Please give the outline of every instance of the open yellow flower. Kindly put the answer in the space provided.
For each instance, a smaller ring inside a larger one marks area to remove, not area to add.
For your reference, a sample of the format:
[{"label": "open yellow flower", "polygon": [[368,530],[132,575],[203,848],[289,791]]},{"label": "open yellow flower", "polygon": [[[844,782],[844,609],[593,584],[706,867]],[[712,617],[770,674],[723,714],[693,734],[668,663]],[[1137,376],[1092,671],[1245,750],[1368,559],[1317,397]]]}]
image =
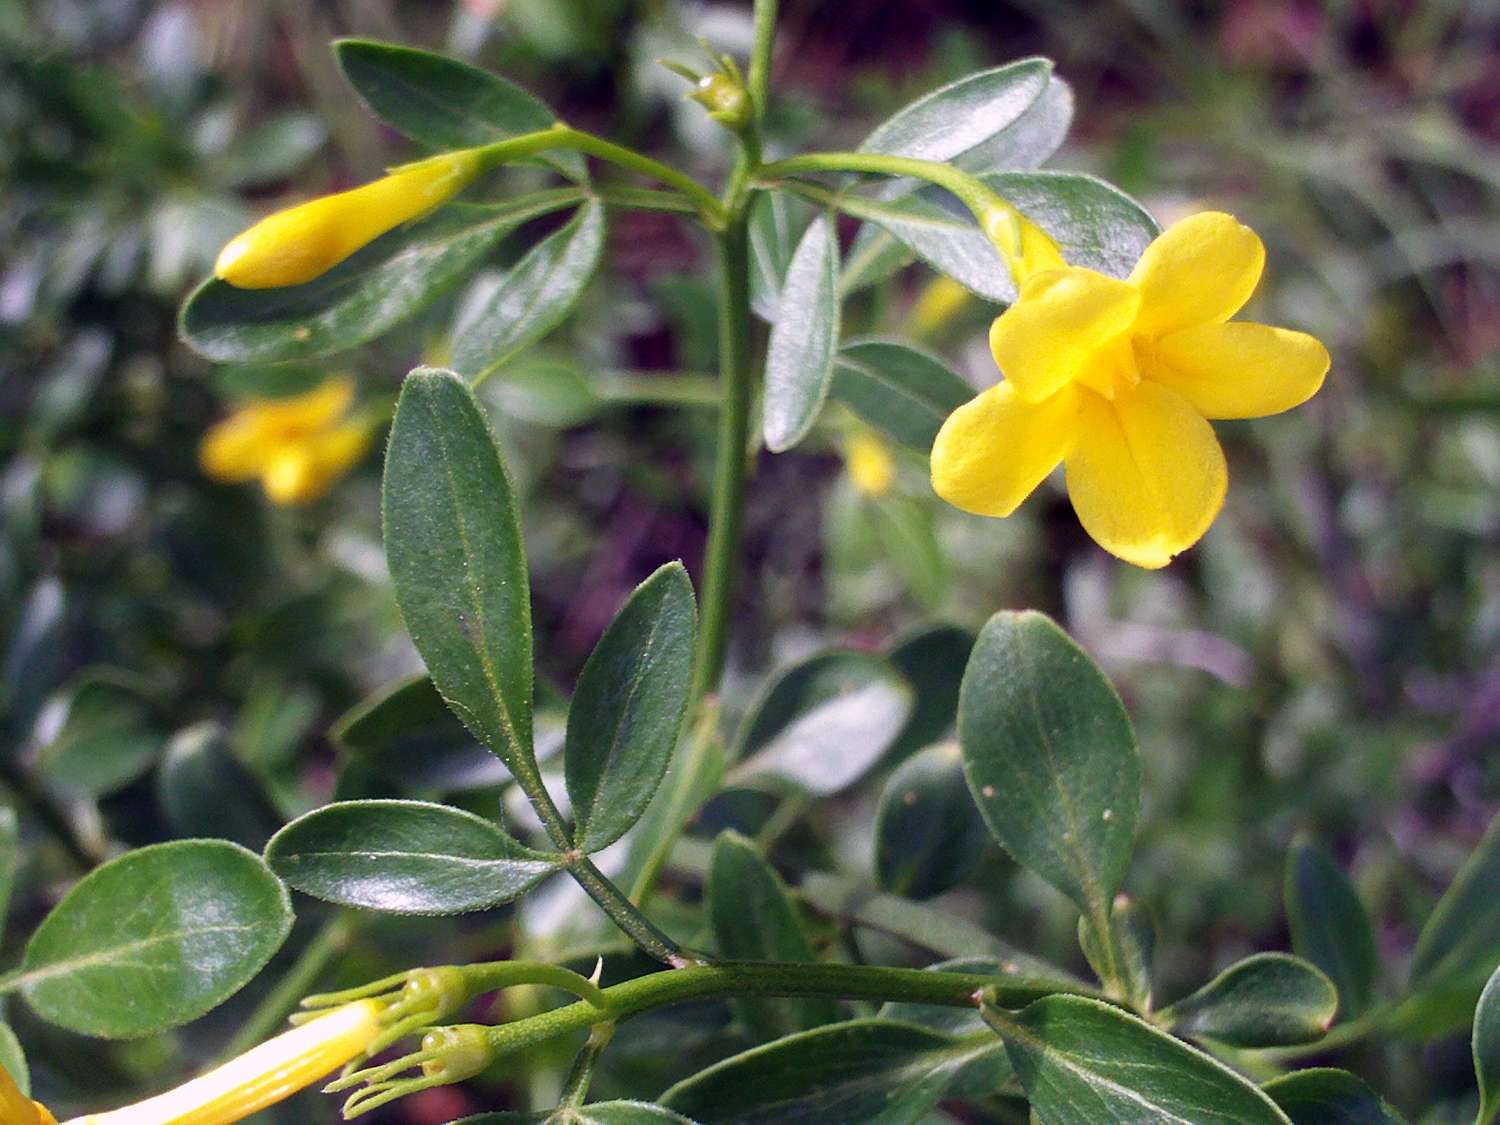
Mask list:
[{"label": "open yellow flower", "polygon": [[385,1030],[382,1015],[386,1007],[377,1000],[363,1000],[345,1005],[270,1040],[223,1065],[168,1092],[122,1109],[73,1119],[64,1125],[229,1125],[263,1109],[320,1080],[363,1054]]},{"label": "open yellow flower", "polygon": [[385,232],[432,209],[466,187],[481,170],[481,159],[473,149],[442,154],[396,169],[383,178],[348,191],[322,197],[269,215],[227,243],[215,262],[215,274],[232,286],[251,289],[284,287],[310,282]]},{"label": "open yellow flower", "polygon": [[346,416],[355,396],[353,380],[340,375],[303,394],[282,399],[256,400],[242,407],[207,432],[200,446],[200,464],[210,477],[229,484],[259,479],[271,501],[283,505],[305,504],[319,498],[365,454],[372,437],[371,419]]},{"label": "open yellow flower", "polygon": [[1309,334],[1247,322],[1228,322],[1249,298],[1263,270],[1264,247],[1256,234],[1225,213],[1205,212],[1176,223],[1150,244],[1127,281],[1079,267],[1046,268],[1022,276],[1018,299],[991,326],[990,348],[1005,379],[952,413],[936,437],[931,456],[933,486],[940,496],[966,512],[1007,517],[1062,462],[1071,501],[1085,530],[1108,551],[1138,566],[1158,569],[1202,537],[1221,508],[1227,486],[1225,458],[1208,420],[1267,416],[1292,408],[1316,394],[1331,363],[1325,347]]}]

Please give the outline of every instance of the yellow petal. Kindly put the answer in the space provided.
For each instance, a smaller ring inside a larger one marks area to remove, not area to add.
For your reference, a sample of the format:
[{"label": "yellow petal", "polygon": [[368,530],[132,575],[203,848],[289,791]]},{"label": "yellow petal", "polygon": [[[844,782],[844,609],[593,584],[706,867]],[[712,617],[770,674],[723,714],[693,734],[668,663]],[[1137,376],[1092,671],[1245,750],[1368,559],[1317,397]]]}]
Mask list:
[{"label": "yellow petal", "polygon": [[311,390],[301,394],[282,398],[257,400],[251,405],[243,408],[243,412],[254,420],[273,441],[284,442],[319,433],[337,423],[352,403],[355,392],[354,382],[349,376],[336,376],[326,380]]},{"label": "yellow petal", "polygon": [[348,1004],[266,1042],[218,1068],[164,1094],[118,1110],[76,1119],[66,1125],[229,1125],[282,1100],[360,1056],[381,1031],[382,1005],[372,999]]},{"label": "yellow petal", "polygon": [[319,435],[312,443],[312,455],[320,471],[327,476],[330,482],[342,476],[355,466],[371,444],[372,428],[364,422],[349,422]]},{"label": "yellow petal", "polygon": [[895,479],[895,463],[885,442],[873,434],[861,431],[856,433],[849,439],[845,451],[846,470],[851,481],[860,492],[871,497],[877,497],[889,491]]},{"label": "yellow petal", "polygon": [[4,1066],[0,1064],[0,1125],[35,1125],[39,1119],[36,1104],[23,1094]]},{"label": "yellow petal", "polygon": [[999,517],[1009,516],[1064,458],[1077,431],[1080,398],[1090,394],[1069,385],[1039,404],[1022,402],[1010,382],[1001,382],[951,413],[937,436],[931,454],[932,483],[937,494],[956,507],[976,514]]},{"label": "yellow petal", "polygon": [[224,483],[238,483],[256,478],[263,469],[267,450],[264,431],[254,418],[242,412],[238,412],[211,428],[202,439],[199,449],[200,466],[209,477]]},{"label": "yellow petal", "polygon": [[1211,419],[1255,418],[1278,413],[1302,404],[1318,391],[1330,366],[1330,356],[1321,342],[1309,334],[1248,322],[1200,325],[1173,333],[1139,348],[1139,363],[1143,376],[1169,386],[1187,399],[1204,416]]},{"label": "yellow petal", "polygon": [[1088,391],[1078,392],[1083,405],[1079,435],[1064,461],[1070,499],[1084,528],[1106,551],[1144,568],[1160,568],[1202,536],[1221,508],[1227,487],[1227,471],[1223,453],[1210,425],[1179,393],[1145,380],[1138,387],[1110,402]]},{"label": "yellow petal", "polygon": [[290,286],[311,281],[380,235],[436,206],[466,186],[481,169],[475,153],[467,150],[445,154],[407,166],[376,181],[345,192],[322,197],[270,215],[226,244],[215,263],[216,276],[236,287],[254,289]]},{"label": "yellow petal", "polygon": [[1247,302],[1261,276],[1265,257],[1264,245],[1254,231],[1223,212],[1203,212],[1174,223],[1148,246],[1128,280],[1141,290],[1142,302],[1135,328],[1137,335],[1156,336],[1194,325],[1226,321]]},{"label": "yellow petal", "polygon": [[39,1102],[32,1103],[38,1115],[38,1125],[57,1125],[56,1119],[48,1109]]},{"label": "yellow petal", "polygon": [[278,450],[270,459],[262,475],[262,484],[269,499],[279,506],[294,506],[309,503],[324,495],[331,481],[320,469],[310,448],[299,446],[285,446]]},{"label": "yellow petal", "polygon": [[1080,266],[1035,273],[1021,284],[1018,300],[993,322],[990,333],[990,347],[999,368],[1018,396],[1028,402],[1041,402],[1073,379],[1098,350],[1132,326],[1141,299],[1136,290],[1125,283]]}]

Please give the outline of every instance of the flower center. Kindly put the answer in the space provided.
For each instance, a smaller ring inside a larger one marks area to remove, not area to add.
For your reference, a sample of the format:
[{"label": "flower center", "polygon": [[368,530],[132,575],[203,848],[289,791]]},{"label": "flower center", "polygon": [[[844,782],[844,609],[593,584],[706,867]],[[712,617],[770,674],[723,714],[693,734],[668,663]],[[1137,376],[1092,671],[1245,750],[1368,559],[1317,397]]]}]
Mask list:
[{"label": "flower center", "polygon": [[1109,400],[1114,400],[1119,391],[1133,389],[1141,381],[1129,333],[1121,333],[1097,350],[1076,377],[1077,381]]}]

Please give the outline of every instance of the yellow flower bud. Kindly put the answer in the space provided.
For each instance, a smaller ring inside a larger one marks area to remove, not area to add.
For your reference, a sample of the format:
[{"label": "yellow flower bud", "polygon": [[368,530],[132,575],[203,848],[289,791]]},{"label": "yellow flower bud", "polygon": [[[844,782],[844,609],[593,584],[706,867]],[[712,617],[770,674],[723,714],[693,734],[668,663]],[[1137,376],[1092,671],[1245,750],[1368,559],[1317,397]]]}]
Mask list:
[{"label": "yellow flower bud", "polygon": [[470,183],[480,171],[480,157],[472,150],[459,150],[404,166],[379,180],[348,191],[325,196],[270,215],[230,241],[215,260],[215,275],[233,286],[252,290],[297,285],[313,280],[379,236],[447,200]]},{"label": "yellow flower bud", "polygon": [[852,436],[848,441],[845,452],[846,468],[850,479],[858,490],[868,496],[877,497],[888,492],[895,480],[895,463],[886,443],[874,434],[862,431]]}]

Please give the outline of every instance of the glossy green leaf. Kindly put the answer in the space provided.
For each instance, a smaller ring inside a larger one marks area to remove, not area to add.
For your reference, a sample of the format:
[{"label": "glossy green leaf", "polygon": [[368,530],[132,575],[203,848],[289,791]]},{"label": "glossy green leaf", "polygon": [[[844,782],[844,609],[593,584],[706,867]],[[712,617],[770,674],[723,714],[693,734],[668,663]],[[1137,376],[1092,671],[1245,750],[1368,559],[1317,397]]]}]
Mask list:
[{"label": "glossy green leaf", "polygon": [[[335,41],[334,51],[342,73],[374,114],[413,140],[437,151],[479,146],[508,137],[546,129],[556,123],[556,116],[541,100],[502,77],[441,54],[378,41],[352,38]],[[548,154],[546,159],[577,180],[586,178],[582,154],[562,151]]]},{"label": "glossy green leaf", "polygon": [[[1057,242],[1067,262],[1118,277],[1126,277],[1150,241],[1161,231],[1158,225],[1138,203],[1107,182],[1079,173],[1048,171],[1019,171],[985,175],[981,179],[1033,220]],[[924,192],[884,202],[845,196],[839,207],[850,214],[879,224],[938,271],[952,277],[982,297],[1003,304],[1015,300],[1015,290],[1007,266],[967,211],[960,211],[951,200]]]},{"label": "glossy green leaf", "polygon": [[451,1125],[696,1125],[691,1120],[658,1105],[633,1101],[612,1101],[596,1103],[564,1111],[530,1113],[514,1112],[489,1113],[460,1119]]},{"label": "glossy green leaf", "polygon": [[1491,975],[1481,994],[1475,1010],[1472,1034],[1472,1049],[1476,1078],[1480,1096],[1480,1107],[1477,1118],[1477,1125],[1488,1125],[1500,1112],[1500,968]]},{"label": "glossy green leaf", "polygon": [[961,751],[954,742],[932,746],[908,758],[890,777],[880,798],[875,823],[875,870],[878,883],[886,890],[918,899],[934,896],[962,881],[981,854],[988,837],[965,783]]},{"label": "glossy green leaf", "polygon": [[1084,1121],[1123,1125],[1288,1125],[1287,1119],[1266,1096],[1222,1063],[1113,1006],[1081,996],[1052,995],[1035,1001],[1018,1013],[985,1013],[1004,1040],[1014,1070],[1041,1125],[1081,1125]]},{"label": "glossy green leaf", "polygon": [[1061,147],[1073,119],[1074,99],[1071,87],[1054,73],[1041,93],[1022,113],[992,135],[954,158],[953,163],[965,171],[980,175],[996,172],[1039,167]]},{"label": "glossy green leaf", "polygon": [[1034,57],[973,74],[941,87],[898,111],[879,126],[860,144],[860,151],[946,162],[994,138],[1024,115],[1046,89],[1051,73],[1051,61]]},{"label": "glossy green leaf", "polygon": [[874,766],[892,746],[912,710],[912,689],[888,661],[869,653],[837,650],[818,654],[790,667],[775,678],[751,709],[740,729],[733,758],[739,759],[731,780],[775,777],[820,796],[846,788]]},{"label": "glossy green leaf", "polygon": [[1315,1041],[1325,1034],[1337,1011],[1337,993],[1331,980],[1312,964],[1282,953],[1258,953],[1228,967],[1210,982],[1161,1013],[1161,1020],[1177,1034],[1195,1038],[1206,1038],[1235,1047],[1260,1048],[1296,1045]]},{"label": "glossy green leaf", "polygon": [[184,340],[197,352],[217,362],[266,363],[333,355],[377,337],[422,308],[476,267],[508,233],[530,220],[576,204],[580,196],[575,189],[557,189],[489,205],[452,203],[382,236],[318,278],[301,285],[272,289],[239,289],[217,279],[209,279],[190,296],[182,309],[179,327]]},{"label": "glossy green leaf", "polygon": [[13,892],[20,859],[19,821],[14,808],[8,805],[0,805],[0,932],[3,932],[4,922]]},{"label": "glossy green leaf", "polygon": [[1293,844],[1288,854],[1284,891],[1285,907],[1295,953],[1320,968],[1334,983],[1340,998],[1339,1020],[1346,1020],[1360,1015],[1370,1005],[1377,967],[1377,954],[1372,926],[1367,913],[1347,875],[1323,846],[1309,840],[1299,840]]},{"label": "glossy green leaf", "polygon": [[267,844],[266,857],[272,869],[295,889],[326,901],[388,913],[438,915],[480,910],[515,899],[558,868],[558,858],[526,848],[484,818],[449,806],[402,800],[343,801],[313,811],[285,826]]},{"label": "glossy green leaf", "polygon": [[812,428],[829,390],[839,333],[840,309],[837,290],[838,270],[838,247],[834,226],[827,214],[816,217],[801,238],[789,264],[767,348],[765,381],[764,430],[767,447],[774,452],[782,452],[798,444]]},{"label": "glossy green leaf", "polygon": [[1154,957],[1157,936],[1155,923],[1148,904],[1124,894],[1116,894],[1110,906],[1112,943],[1106,948],[1105,939],[1087,917],[1080,917],[1078,927],[1079,943],[1087,961],[1102,980],[1112,976],[1123,989],[1124,998],[1139,1012],[1150,1012],[1152,1005]]},{"label": "glossy green leaf", "polygon": [[0,1023],[0,1065],[24,1095],[30,1096],[31,1083],[29,1069],[23,1048],[8,1024]]},{"label": "glossy green leaf", "polygon": [[515,265],[467,301],[454,328],[453,368],[473,381],[481,380],[554,329],[572,310],[598,266],[604,242],[604,207],[596,202],[585,203],[565,226],[544,238]]},{"label": "glossy green leaf", "polygon": [[227,999],[258,973],[285,940],[293,918],[287,892],[258,856],[226,841],[190,840],[146,846],[106,863],[82,879],[38,927],[27,946],[16,984],[29,1004],[46,1020],[82,1034],[115,1039],[148,1035],[195,1019]]},{"label": "glossy green leaf", "polygon": [[733,1056],[673,1086],[659,1100],[692,1119],[722,1125],[831,1125],[837,1121],[869,1125],[911,1125],[947,1096],[960,1075],[975,1088],[970,1093],[996,1089],[1007,1073],[998,1044],[990,1034],[958,1037],[915,1025],[881,1020],[855,1020],[802,1032]]},{"label": "glossy green leaf", "polygon": [[223,730],[216,723],[206,722],[181,730],[171,739],[156,774],[157,796],[164,816],[179,836],[226,839],[259,852],[283,821],[258,780],[235,755]]},{"label": "glossy green leaf", "polygon": [[1500,816],[1496,817],[1432,911],[1417,939],[1410,971],[1410,988],[1415,991],[1484,981],[1500,959]]},{"label": "glossy green leaf", "polygon": [[924,453],[929,451],[938,430],[951,412],[974,396],[975,391],[937,355],[895,340],[863,339],[846,342],[837,353],[831,393],[858,415],[896,441]]},{"label": "glossy green leaf", "polygon": [[899,756],[920,749],[949,737],[954,732],[963,672],[973,648],[975,637],[969,630],[953,625],[943,624],[916,630],[899,638],[889,650],[888,659],[915,689],[915,702],[912,712],[892,753]]},{"label": "glossy green leaf", "polygon": [[453,372],[419,367],[406,378],[396,410],[385,466],[384,523],[386,552],[397,601],[413,642],[440,693],[468,727],[512,769],[535,769],[532,753],[532,646],[528,574],[517,507],[510,480],[492,433],[471,389]]},{"label": "glossy green leaf", "polygon": [[1310,1068],[1283,1075],[1264,1084],[1262,1089],[1290,1119],[1293,1125],[1405,1125],[1404,1119],[1361,1079],[1345,1071],[1327,1068]]},{"label": "glossy green leaf", "polygon": [[478,743],[447,705],[427,675],[419,675],[395,682],[353,707],[334,724],[330,734],[335,743],[383,777],[400,784],[442,792],[458,792],[504,784],[512,776],[500,760]]},{"label": "glossy green leaf", "polygon": [[124,674],[105,669],[82,676],[70,699],[66,719],[56,738],[42,748],[36,770],[51,788],[75,797],[97,797],[118,790],[147,771],[162,751],[165,738],[153,728],[149,706]]},{"label": "glossy green leaf", "polygon": [[[720,956],[727,959],[808,962],[816,960],[813,948],[786,888],[778,875],[747,838],[728,830],[715,840],[706,894],[708,916]],[[733,1003],[741,1019],[756,1039],[764,1041],[834,1021],[838,1015],[832,1002],[820,999],[764,998],[745,997]]]},{"label": "glossy green leaf", "polygon": [[637,588],[604,634],[580,674],[569,715],[564,761],[566,782],[575,820],[574,841],[585,852],[599,851],[623,835],[645,811],[666,771],[686,708],[692,670],[696,609],[691,582],[681,563],[669,563],[658,570]]},{"label": "glossy green leaf", "polygon": [[961,692],[958,725],[968,782],[979,809],[997,839],[1018,860],[1069,896],[1089,915],[1102,915],[1122,881],[1130,861],[1141,788],[1140,761],[1131,724],[1113,687],[1084,651],[1046,616],[1032,611],[996,613],[983,628],[966,669]]},{"label": "glossy green leaf", "polygon": [[781,292],[794,250],[807,224],[804,206],[785,192],[767,191],[757,195],[751,206],[748,222],[748,239],[751,258],[750,276],[752,307],[756,314],[770,323],[775,320]]}]

